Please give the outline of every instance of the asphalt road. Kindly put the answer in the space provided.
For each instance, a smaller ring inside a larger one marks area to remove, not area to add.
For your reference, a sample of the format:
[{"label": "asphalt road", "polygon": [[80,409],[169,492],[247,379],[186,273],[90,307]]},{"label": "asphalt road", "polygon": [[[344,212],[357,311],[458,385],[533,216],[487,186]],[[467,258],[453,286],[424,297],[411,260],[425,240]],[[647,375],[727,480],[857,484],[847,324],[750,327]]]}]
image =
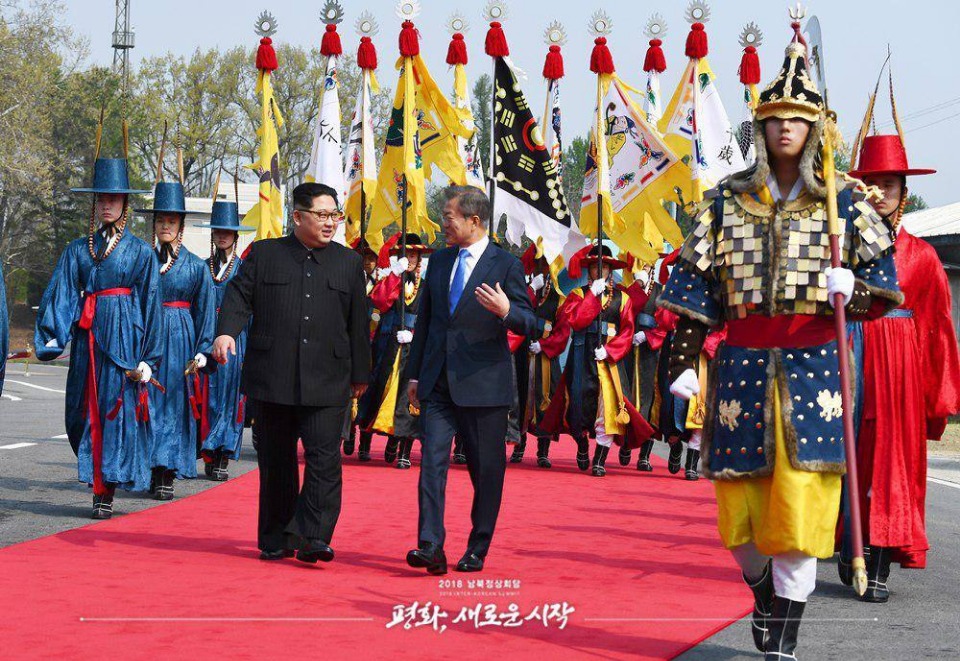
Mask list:
[{"label": "asphalt road", "polygon": [[[3,394],[0,398],[0,547],[86,525],[91,524],[92,490],[77,481],[76,459],[65,436],[64,423],[64,390],[67,371],[65,367],[47,364],[30,366],[28,376],[22,363],[8,365]],[[118,489],[114,504],[115,516],[163,505],[146,494],[131,494]],[[230,464],[230,476],[239,475],[256,468],[256,458],[247,431],[240,460]],[[176,481],[176,498],[187,496],[218,484],[203,477],[201,464],[199,479]]]},{"label": "asphalt road", "polygon": [[[882,605],[860,603],[838,580],[835,561],[820,562],[818,588],[809,602],[801,629],[799,658],[846,660],[927,658],[960,659],[960,504],[960,460],[947,458],[931,458],[928,488],[927,523],[931,548],[927,571],[893,569],[889,583],[893,594],[890,603]],[[75,481],[76,460],[63,434],[63,392],[66,369],[52,365],[32,366],[28,377],[20,363],[8,366],[7,379],[0,405],[0,547],[89,524],[91,490]],[[753,659],[760,657],[752,645],[748,619],[729,626],[680,657],[683,661]],[[119,515],[164,505],[145,496],[118,493],[115,507]],[[231,464],[231,475],[238,475],[257,466],[248,437],[241,460]],[[177,497],[184,497],[216,484],[201,478],[177,483]],[[592,488],[602,488],[602,484],[590,482]]]}]

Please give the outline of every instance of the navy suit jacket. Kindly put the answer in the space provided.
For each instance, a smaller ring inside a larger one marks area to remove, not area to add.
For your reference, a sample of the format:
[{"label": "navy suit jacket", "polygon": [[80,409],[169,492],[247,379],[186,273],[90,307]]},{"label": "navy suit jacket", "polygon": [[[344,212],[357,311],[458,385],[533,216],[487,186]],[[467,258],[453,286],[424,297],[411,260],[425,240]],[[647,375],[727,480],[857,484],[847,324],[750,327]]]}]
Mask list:
[{"label": "navy suit jacket", "polygon": [[[449,290],[452,271],[459,253],[459,247],[444,248],[431,256],[425,278],[405,374],[406,378],[418,380],[418,397],[422,400],[429,399],[444,368],[454,405],[475,407],[511,406],[515,395],[513,361],[507,342],[507,330],[530,337],[535,333],[536,321],[528,295],[521,261],[491,242],[477,261],[456,308],[451,315],[449,311]],[[482,282],[494,287],[498,282],[510,301],[510,311],[503,321],[484,308],[476,299],[474,291]]]}]

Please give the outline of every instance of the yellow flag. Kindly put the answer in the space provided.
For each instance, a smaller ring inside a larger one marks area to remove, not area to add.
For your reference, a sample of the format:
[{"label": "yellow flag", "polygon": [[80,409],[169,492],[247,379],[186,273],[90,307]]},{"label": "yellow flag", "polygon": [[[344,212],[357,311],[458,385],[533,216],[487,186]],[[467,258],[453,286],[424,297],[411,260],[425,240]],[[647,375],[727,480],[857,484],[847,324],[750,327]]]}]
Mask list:
[{"label": "yellow flag", "polygon": [[418,55],[412,58],[413,66],[413,79],[416,90],[416,118],[425,175],[428,180],[433,180],[433,166],[438,167],[455,185],[464,185],[468,183],[465,163],[460,153],[457,137],[469,139],[475,134],[475,129],[468,128],[467,122],[472,121],[472,114],[468,108],[456,109],[434,80],[421,57]]},{"label": "yellow flag", "polygon": [[367,241],[373,250],[378,251],[383,243],[383,231],[392,223],[400,224],[404,179],[406,179],[407,217],[407,231],[426,235],[427,243],[432,243],[439,227],[429,219],[427,212],[423,159],[419,142],[416,102],[416,88],[414,72],[414,58],[408,57],[399,61],[400,77],[386,137],[386,145],[377,180],[377,191],[372,206],[366,237]]},{"label": "yellow flag", "polygon": [[[347,219],[346,232],[347,245],[352,245],[359,235],[361,214],[368,211],[375,198],[377,178],[376,157],[370,102],[371,90],[376,83],[372,70],[364,69],[362,73],[361,88],[353,114],[348,142],[345,178],[347,189],[345,211]],[[361,196],[367,205],[361,210]]]},{"label": "yellow flag", "polygon": [[276,103],[270,79],[270,70],[261,70],[258,75],[257,92],[262,94],[261,125],[257,132],[259,140],[259,161],[247,167],[257,170],[259,177],[259,200],[244,217],[243,224],[257,229],[254,240],[281,237],[283,230],[283,203],[280,185],[279,156],[277,129],[283,126],[284,120]]}]

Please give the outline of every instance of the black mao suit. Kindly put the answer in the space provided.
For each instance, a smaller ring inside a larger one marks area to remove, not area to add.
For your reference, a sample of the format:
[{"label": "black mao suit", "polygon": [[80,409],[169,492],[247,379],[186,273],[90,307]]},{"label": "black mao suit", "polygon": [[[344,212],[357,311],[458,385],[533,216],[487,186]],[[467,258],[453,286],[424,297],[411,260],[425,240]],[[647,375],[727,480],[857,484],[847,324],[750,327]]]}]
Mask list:
[{"label": "black mao suit", "polygon": [[[316,540],[329,545],[340,511],[342,478],[339,447],[343,411],[350,397],[351,384],[367,383],[370,369],[369,323],[362,261],[359,254],[335,242],[311,251],[293,235],[254,243],[237,276],[229,282],[221,308],[217,334],[236,337],[252,318],[242,375],[242,387],[255,406],[259,446],[260,489],[258,544],[263,551],[301,547],[304,540]],[[303,489],[299,488],[296,439],[301,438],[306,461]]]}]

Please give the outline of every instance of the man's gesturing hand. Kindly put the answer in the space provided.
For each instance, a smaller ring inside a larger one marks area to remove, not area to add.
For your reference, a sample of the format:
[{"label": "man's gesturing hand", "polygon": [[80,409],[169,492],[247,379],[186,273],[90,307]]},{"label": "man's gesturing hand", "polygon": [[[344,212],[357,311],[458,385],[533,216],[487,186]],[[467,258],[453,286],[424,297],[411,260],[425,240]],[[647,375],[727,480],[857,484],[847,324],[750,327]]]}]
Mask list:
[{"label": "man's gesturing hand", "polygon": [[228,360],[229,355],[236,355],[236,344],[234,338],[229,335],[221,335],[216,338],[213,346],[212,355],[217,362],[221,364],[226,364]]},{"label": "man's gesturing hand", "polygon": [[510,301],[498,282],[495,287],[495,289],[484,283],[474,291],[478,301],[483,307],[497,316],[498,318],[503,319],[508,315],[510,308]]}]

